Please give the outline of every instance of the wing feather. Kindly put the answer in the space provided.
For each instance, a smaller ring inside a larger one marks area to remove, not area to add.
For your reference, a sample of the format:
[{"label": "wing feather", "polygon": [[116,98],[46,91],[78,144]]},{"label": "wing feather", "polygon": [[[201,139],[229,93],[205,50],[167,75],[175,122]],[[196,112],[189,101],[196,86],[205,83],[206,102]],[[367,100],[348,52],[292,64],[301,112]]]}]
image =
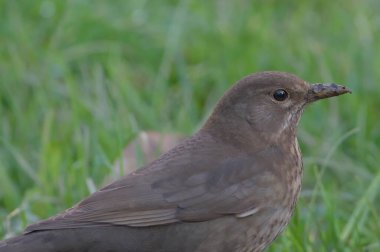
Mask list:
[{"label": "wing feather", "polygon": [[[243,154],[232,147],[216,144],[212,139],[206,142],[204,136],[200,145],[197,137],[193,137],[183,144],[178,146],[148,166],[121,179],[105,187],[82,201],[72,208],[54,217],[28,227],[27,232],[46,229],[69,228],[110,225],[143,226],[152,226],[184,221],[200,221],[216,218],[225,214],[233,214],[237,215],[255,209],[257,203],[268,201],[265,197],[270,193],[281,194],[284,188],[280,182],[281,180],[271,167],[273,162],[261,157],[260,152],[253,154]],[[265,173],[261,168],[265,166]]]}]

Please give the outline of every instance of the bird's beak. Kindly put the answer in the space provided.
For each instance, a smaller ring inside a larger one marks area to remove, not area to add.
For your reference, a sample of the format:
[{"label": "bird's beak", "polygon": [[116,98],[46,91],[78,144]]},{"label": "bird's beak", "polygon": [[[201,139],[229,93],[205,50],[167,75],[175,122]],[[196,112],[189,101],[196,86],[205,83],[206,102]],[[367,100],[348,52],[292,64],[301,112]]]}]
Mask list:
[{"label": "bird's beak", "polygon": [[329,98],[329,97],[338,96],[347,93],[352,93],[352,91],[348,88],[344,86],[335,84],[336,83],[319,83],[315,84],[311,84],[306,97],[307,103],[310,103],[320,99]]}]

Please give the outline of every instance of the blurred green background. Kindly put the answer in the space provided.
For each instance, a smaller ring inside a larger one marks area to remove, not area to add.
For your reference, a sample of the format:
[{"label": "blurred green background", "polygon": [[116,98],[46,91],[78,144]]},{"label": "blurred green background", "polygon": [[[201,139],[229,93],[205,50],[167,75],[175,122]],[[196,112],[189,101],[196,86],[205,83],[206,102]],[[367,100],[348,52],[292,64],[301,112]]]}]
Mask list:
[{"label": "blurred green background", "polygon": [[0,7],[0,237],[8,237],[20,232],[27,224],[59,212],[69,207],[101,185],[106,177],[113,172],[113,162],[122,155],[122,149],[142,130],[190,134],[199,128],[218,99],[233,82],[252,72],[267,70],[278,70],[292,72],[311,82],[335,82],[345,84],[354,90],[353,94],[322,101],[307,108],[300,124],[298,134],[304,157],[305,175],[302,194],[290,225],[267,251],[380,251],[380,128],[379,124],[380,108],[380,1],[373,0],[355,1],[269,1],[223,0],[197,1],[193,0],[171,1],[118,0],[112,1],[85,0],[67,1],[26,1],[2,0]]}]

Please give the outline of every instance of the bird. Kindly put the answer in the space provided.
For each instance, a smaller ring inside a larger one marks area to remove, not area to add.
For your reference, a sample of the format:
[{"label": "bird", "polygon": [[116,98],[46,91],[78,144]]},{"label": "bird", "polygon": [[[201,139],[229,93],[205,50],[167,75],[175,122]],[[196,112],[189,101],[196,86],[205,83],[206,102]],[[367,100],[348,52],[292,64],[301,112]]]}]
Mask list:
[{"label": "bird", "polygon": [[31,225],[20,235],[0,242],[0,252],[42,251],[53,252],[80,252],[84,251],[133,252],[207,252],[261,252],[280,234],[290,221],[301,187],[303,172],[302,158],[296,135],[297,126],[305,106],[315,101],[352,92],[349,88],[333,83],[322,83],[310,84],[290,73],[275,71],[266,71],[251,74],[243,78],[230,87],[218,102],[206,122],[195,134],[184,140],[149,164],[113,182],[92,194],[72,207],[54,216]]}]

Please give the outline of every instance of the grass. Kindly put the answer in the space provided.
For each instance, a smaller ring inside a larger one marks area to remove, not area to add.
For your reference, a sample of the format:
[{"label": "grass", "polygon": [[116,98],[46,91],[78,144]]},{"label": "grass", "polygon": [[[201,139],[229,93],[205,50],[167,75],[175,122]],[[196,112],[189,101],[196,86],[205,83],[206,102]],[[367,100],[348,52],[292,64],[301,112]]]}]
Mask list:
[{"label": "grass", "polygon": [[307,108],[299,127],[299,138],[304,157],[305,175],[302,194],[290,225],[267,251],[380,251],[380,171],[379,167],[380,145],[380,127],[378,121],[380,102],[380,20],[378,16],[379,2],[371,0],[359,1],[233,1],[221,0],[199,2],[190,0],[170,1],[87,1],[17,1],[5,0],[0,2],[0,221],[0,237],[7,237],[20,232],[30,223],[66,209],[101,185],[105,177],[112,172],[113,161],[121,156],[121,151],[138,132],[145,130],[190,134],[200,127],[217,100],[232,83],[248,73],[264,70],[279,70],[292,72],[311,82],[331,82],[344,83],[353,89],[354,94],[320,102]]}]

